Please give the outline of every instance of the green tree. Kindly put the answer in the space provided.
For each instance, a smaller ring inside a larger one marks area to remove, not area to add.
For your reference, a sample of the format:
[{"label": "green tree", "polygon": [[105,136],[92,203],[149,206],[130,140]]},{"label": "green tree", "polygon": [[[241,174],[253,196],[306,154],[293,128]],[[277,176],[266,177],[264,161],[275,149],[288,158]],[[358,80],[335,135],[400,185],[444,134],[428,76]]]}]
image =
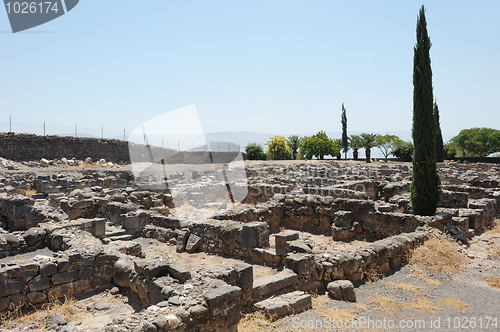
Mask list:
[{"label": "green tree", "polygon": [[468,152],[477,155],[481,158],[485,157],[496,152],[500,152],[500,131],[492,128],[473,128],[461,130],[459,134],[451,139],[451,142],[455,144],[463,151],[463,155],[466,156]]},{"label": "green tree", "polygon": [[363,142],[360,136],[358,135],[350,135],[349,138],[349,145],[350,147],[353,151],[353,156],[354,160],[357,160],[358,158],[358,150],[363,147]]},{"label": "green tree", "polygon": [[333,140],[333,141],[335,148],[335,150],[337,150],[340,152],[337,154],[331,156],[333,157],[337,157],[335,158],[339,159],[341,158],[341,154],[340,151],[341,151],[343,147],[342,148],[343,143],[342,139],[337,139]]},{"label": "green tree", "polygon": [[378,136],[375,144],[381,151],[384,156],[384,161],[387,162],[388,155],[390,154],[399,147],[403,145],[404,145],[405,142],[395,135],[391,135],[387,134],[388,135],[380,135]]},{"label": "green tree", "polygon": [[436,155],[436,135],[437,131],[435,118],[433,112],[433,95],[431,61],[429,52],[431,47],[431,43],[428,36],[424,5],[419,12],[419,16],[417,20],[416,35],[417,40],[414,50],[413,83],[414,88],[413,95],[413,123],[412,132],[414,148],[413,161],[413,169],[412,182],[410,187],[411,191],[411,203],[414,214],[430,216],[435,214],[441,194],[441,190],[440,179],[437,172]]},{"label": "green tree", "polygon": [[375,147],[377,142],[377,138],[378,136],[377,134],[363,133],[360,136],[362,143],[362,147],[366,148],[365,149],[366,162],[369,163],[371,162],[370,158],[371,154],[371,148]]},{"label": "green tree", "polygon": [[440,119],[438,106],[435,99],[434,104],[434,111],[433,109],[435,121],[437,128],[436,144],[437,156],[437,162],[443,162],[445,157],[444,149],[444,145],[440,125]]},{"label": "green tree", "polygon": [[268,143],[268,149],[267,153],[269,157],[269,159],[276,160],[282,160],[289,159],[290,155],[290,149],[284,137],[285,136],[274,136]]},{"label": "green tree", "polygon": [[412,161],[414,147],[412,142],[404,142],[404,143],[393,151],[392,154],[396,157],[403,161],[409,162]]},{"label": "green tree", "polygon": [[301,138],[300,140],[299,136],[294,135],[287,137],[287,142],[292,154],[292,157],[294,160],[297,159],[297,153],[300,146]]},{"label": "green tree", "polygon": [[347,159],[347,154],[349,147],[348,142],[347,127],[347,123],[346,110],[343,102],[342,107],[341,121],[342,127],[342,137],[341,142],[342,142],[341,146],[345,156],[345,159]]},{"label": "green tree", "polygon": [[332,139],[328,138],[328,137],[324,131],[321,131],[316,134],[312,136],[308,137],[304,137],[301,142],[300,150],[302,155],[307,159],[312,159],[313,156],[321,160],[323,160],[325,156],[329,155],[334,156],[338,155],[340,152],[338,148],[334,143]]},{"label": "green tree", "polygon": [[261,145],[257,143],[250,143],[245,147],[245,151],[249,160],[265,160],[267,159],[266,154],[265,154]]}]

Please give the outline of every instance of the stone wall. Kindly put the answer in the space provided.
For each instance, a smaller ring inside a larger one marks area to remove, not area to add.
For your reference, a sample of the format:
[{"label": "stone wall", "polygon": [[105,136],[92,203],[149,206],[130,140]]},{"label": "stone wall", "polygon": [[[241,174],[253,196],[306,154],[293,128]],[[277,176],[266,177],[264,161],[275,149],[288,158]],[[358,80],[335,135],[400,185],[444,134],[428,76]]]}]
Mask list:
[{"label": "stone wall", "polygon": [[119,258],[114,253],[97,248],[90,247],[84,250],[67,251],[59,254],[55,257],[41,256],[31,260],[15,263],[0,264],[0,312],[10,307],[23,305],[27,303],[38,305],[45,303],[52,299],[56,299],[79,294],[96,289],[104,289],[110,286],[113,278],[113,264]]},{"label": "stone wall", "polygon": [[151,161],[150,156],[153,155],[158,163],[162,158],[166,164],[199,164],[228,163],[234,160],[238,155],[239,151],[221,152],[207,152],[203,151],[191,152],[180,152],[167,148],[141,145],[115,139],[103,139],[83,137],[59,136],[41,136],[32,134],[0,133],[0,157],[16,161],[39,160],[43,158],[49,159],[74,158],[84,161],[88,156],[95,160],[103,159],[116,163],[131,163],[130,150],[133,154],[133,161]]}]

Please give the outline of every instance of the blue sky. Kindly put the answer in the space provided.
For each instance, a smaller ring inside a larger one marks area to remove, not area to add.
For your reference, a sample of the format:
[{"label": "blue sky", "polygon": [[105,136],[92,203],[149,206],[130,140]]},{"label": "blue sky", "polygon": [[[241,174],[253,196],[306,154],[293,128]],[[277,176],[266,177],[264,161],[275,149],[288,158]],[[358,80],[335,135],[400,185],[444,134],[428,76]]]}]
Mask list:
[{"label": "blue sky", "polygon": [[[0,41],[2,48],[0,59],[0,131],[4,129],[10,115],[15,121],[37,124],[44,122],[67,126],[102,127],[128,131],[162,113],[192,104],[196,105],[205,132],[251,131],[278,134],[312,134],[320,130],[340,132],[340,104],[347,106],[348,131],[381,133],[411,130],[412,104],[412,66],[416,20],[421,1],[182,1],[150,0],[146,1],[82,0],[72,11],[53,21],[25,32],[12,34],[5,11],[0,10]],[[441,125],[445,136],[453,136],[464,128],[483,126],[500,128],[500,67],[498,63],[500,58],[500,1],[433,1],[426,4],[428,29],[432,44],[431,53],[434,90],[441,111]]]}]

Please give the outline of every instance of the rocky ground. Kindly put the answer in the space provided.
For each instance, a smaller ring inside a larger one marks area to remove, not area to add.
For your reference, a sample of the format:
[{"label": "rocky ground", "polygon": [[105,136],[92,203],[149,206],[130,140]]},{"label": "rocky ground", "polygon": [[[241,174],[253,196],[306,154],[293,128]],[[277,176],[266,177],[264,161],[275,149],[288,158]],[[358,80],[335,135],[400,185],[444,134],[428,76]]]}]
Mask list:
[{"label": "rocky ground", "polygon": [[240,322],[240,331],[347,331],[351,330],[366,331],[459,331],[463,330],[500,331],[500,221],[497,221],[497,228],[486,232],[476,237],[470,242],[470,246],[456,246],[456,251],[463,257],[462,270],[449,276],[443,273],[429,273],[414,265],[407,265],[373,281],[355,285],[356,302],[350,302],[333,300],[326,292],[314,296],[312,309],[295,315],[272,321],[261,315],[250,314]]}]

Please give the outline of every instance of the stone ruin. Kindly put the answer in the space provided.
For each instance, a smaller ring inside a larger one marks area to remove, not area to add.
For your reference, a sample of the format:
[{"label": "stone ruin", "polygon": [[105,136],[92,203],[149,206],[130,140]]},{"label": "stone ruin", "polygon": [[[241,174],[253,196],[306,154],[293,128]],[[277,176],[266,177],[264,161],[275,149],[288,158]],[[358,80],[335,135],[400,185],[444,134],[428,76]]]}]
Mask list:
[{"label": "stone ruin", "polygon": [[[130,169],[75,169],[53,171],[49,168],[0,171],[0,312],[24,305],[40,306],[50,300],[118,287],[122,294],[135,294],[147,308],[128,317],[117,319],[104,328],[108,331],[236,331],[242,312],[263,311],[275,319],[311,308],[311,292],[327,290],[339,299],[356,300],[348,281],[356,283],[397,268],[406,263],[408,251],[426,241],[432,228],[446,231],[465,245],[471,237],[492,225],[500,210],[499,171],[495,165],[446,163],[438,165],[443,185],[443,193],[437,215],[430,217],[412,215],[409,196],[411,164],[361,164],[325,161],[287,164],[247,163],[246,168],[248,194],[242,204],[232,206],[223,202],[208,202],[186,213],[186,218],[174,213],[174,193],[155,185],[156,179],[134,178]],[[237,260],[229,266],[189,269],[164,255],[146,256],[144,249],[145,238],[173,245],[177,254],[188,257],[197,251]],[[210,186],[217,178],[202,170],[197,172],[198,185]],[[268,266],[274,270],[274,274],[254,279],[254,266]],[[328,236],[334,245],[314,242],[315,236]],[[190,180],[180,176],[175,180],[181,184]],[[203,218],[189,218],[201,212]],[[358,241],[359,247],[346,246]]]}]

